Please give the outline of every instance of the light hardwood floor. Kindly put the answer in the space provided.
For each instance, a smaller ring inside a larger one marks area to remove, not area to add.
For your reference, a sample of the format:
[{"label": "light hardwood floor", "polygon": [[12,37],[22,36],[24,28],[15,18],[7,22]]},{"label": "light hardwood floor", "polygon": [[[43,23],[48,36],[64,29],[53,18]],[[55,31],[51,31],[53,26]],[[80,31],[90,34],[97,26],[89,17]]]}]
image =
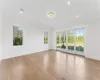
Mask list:
[{"label": "light hardwood floor", "polygon": [[51,50],[49,51],[41,52],[36,54],[32,54],[24,56],[13,58],[1,61],[0,64],[0,80],[100,80],[100,62],[98,61],[93,60],[84,58],[85,57],[69,54],[57,51],[53,51]]}]

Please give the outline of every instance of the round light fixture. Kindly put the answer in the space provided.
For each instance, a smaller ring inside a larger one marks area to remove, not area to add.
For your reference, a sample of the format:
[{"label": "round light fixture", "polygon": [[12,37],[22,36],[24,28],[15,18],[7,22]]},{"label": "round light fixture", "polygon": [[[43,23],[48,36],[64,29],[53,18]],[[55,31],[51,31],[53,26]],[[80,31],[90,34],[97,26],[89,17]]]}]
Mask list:
[{"label": "round light fixture", "polygon": [[77,15],[76,18],[77,18],[81,17]]},{"label": "round light fixture", "polygon": [[21,15],[24,11],[21,7],[20,9],[20,13]]},{"label": "round light fixture", "polygon": [[47,15],[49,18],[54,18],[55,17],[55,13],[53,12],[48,12]]},{"label": "round light fixture", "polygon": [[68,5],[72,4],[70,3],[72,2],[68,1]]}]

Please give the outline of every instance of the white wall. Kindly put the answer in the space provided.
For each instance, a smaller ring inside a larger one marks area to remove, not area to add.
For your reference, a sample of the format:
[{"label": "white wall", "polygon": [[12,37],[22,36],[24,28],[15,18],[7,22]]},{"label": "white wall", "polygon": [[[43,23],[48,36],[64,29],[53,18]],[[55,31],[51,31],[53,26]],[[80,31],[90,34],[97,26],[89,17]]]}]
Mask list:
[{"label": "white wall", "polygon": [[100,19],[98,19],[94,21],[89,23],[88,25],[84,25],[83,27],[83,25],[79,26],[80,25],[76,26],[67,27],[64,29],[56,29],[52,31],[52,40],[53,38],[52,43],[52,49],[56,49],[56,32],[62,31],[65,30],[78,28],[81,27],[79,28],[84,27],[85,27],[85,55],[86,57],[98,60],[100,60],[100,35],[99,37],[100,31]]},{"label": "white wall", "polygon": [[100,33],[100,19],[99,19],[95,20],[95,21],[90,23],[86,28],[86,44],[85,42],[86,46],[86,57],[87,57],[95,59],[100,60],[100,35],[99,37]]},{"label": "white wall", "polygon": [[0,12],[0,61],[2,58],[2,14]]},{"label": "white wall", "polygon": [[[12,57],[24,55],[28,54],[42,51],[50,49],[50,41],[49,39],[49,43],[48,44],[44,44],[44,31],[47,31],[49,34],[48,36],[49,38],[50,39],[50,30],[43,27],[44,26],[49,27],[43,24],[39,23],[35,24],[33,20],[33,22],[30,26],[30,22],[26,22],[26,20],[22,18],[22,20],[18,18],[20,17],[17,16],[12,14],[8,14],[4,13],[3,16],[3,27],[2,31],[3,37],[3,43],[2,41],[3,45],[3,50],[2,48],[3,52],[2,59],[10,58]],[[15,25],[19,26],[23,28],[24,32],[23,46],[13,46],[13,25]],[[38,27],[40,26],[41,28]]]}]

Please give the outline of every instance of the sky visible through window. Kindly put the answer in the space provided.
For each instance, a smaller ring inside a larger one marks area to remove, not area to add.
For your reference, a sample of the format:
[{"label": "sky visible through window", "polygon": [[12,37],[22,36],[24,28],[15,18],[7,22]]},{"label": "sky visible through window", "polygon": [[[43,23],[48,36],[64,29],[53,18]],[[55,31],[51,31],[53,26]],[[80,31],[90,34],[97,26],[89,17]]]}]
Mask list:
[{"label": "sky visible through window", "polygon": [[76,32],[77,36],[82,35],[84,35],[84,29],[77,29]]}]

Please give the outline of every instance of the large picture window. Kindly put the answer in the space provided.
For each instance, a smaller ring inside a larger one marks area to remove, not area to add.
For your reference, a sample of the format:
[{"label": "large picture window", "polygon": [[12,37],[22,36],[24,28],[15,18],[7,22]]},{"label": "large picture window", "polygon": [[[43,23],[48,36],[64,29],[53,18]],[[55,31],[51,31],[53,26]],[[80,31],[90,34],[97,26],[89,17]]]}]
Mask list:
[{"label": "large picture window", "polygon": [[57,32],[56,35],[56,48],[62,51],[62,50],[66,51],[70,51],[76,53],[84,53],[84,37],[85,29],[84,28],[80,28],[78,29],[69,30],[65,31]]}]

